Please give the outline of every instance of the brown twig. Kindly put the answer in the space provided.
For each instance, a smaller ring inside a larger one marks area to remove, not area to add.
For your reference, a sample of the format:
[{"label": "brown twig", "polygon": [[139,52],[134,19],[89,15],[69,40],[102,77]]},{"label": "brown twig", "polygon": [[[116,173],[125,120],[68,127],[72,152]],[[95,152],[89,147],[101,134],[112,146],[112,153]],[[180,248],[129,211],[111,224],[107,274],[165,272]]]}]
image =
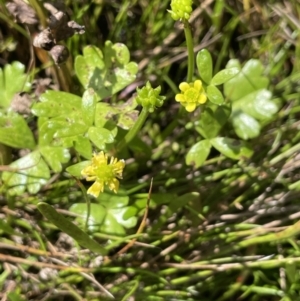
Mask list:
[{"label": "brown twig", "polygon": [[0,252],[0,261],[7,262],[11,262],[17,264],[17,263],[24,264],[31,266],[34,266],[39,268],[43,268],[48,267],[54,269],[65,270],[69,270],[75,272],[91,272],[95,269],[88,268],[84,268],[76,266],[71,266],[57,265],[46,263],[28,260],[23,258],[13,256],[2,254]]},{"label": "brown twig", "polygon": [[[152,177],[148,194],[148,196],[145,211],[142,221],[136,233],[137,234],[143,233],[142,232],[146,224],[146,220],[148,215],[149,210],[149,206],[151,195],[153,182],[153,178]],[[133,246],[137,239],[138,238],[134,238],[115,255],[120,255],[124,253],[130,248]]]}]

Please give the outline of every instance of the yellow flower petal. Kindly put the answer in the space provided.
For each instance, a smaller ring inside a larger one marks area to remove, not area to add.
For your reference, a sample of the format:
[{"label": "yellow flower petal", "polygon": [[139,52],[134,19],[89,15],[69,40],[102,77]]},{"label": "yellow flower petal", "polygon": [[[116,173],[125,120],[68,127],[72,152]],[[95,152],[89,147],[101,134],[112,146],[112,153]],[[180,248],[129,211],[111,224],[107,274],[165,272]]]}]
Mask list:
[{"label": "yellow flower petal", "polygon": [[196,108],[196,104],[194,103],[187,103],[187,106],[186,104],[185,109],[189,112],[193,112]]},{"label": "yellow flower petal", "polygon": [[94,181],[98,178],[95,176],[87,176],[86,179],[88,181]]},{"label": "yellow flower petal", "polygon": [[117,179],[113,179],[109,184],[109,189],[115,192],[116,193],[117,193],[119,186],[119,181]]},{"label": "yellow flower petal", "polygon": [[198,101],[200,104],[204,104],[207,100],[207,96],[205,94],[201,94],[198,100]]},{"label": "yellow flower petal", "polygon": [[179,86],[180,91],[181,89],[181,93],[175,95],[175,100],[183,105],[187,111],[191,112],[195,110],[197,106],[203,104],[207,101],[207,97],[204,89],[201,80],[195,80],[194,82],[190,83],[182,82]]},{"label": "yellow flower petal", "polygon": [[175,99],[177,102],[184,102],[185,100],[185,98],[183,94],[176,94]]},{"label": "yellow flower petal", "polygon": [[121,179],[122,179],[122,173],[125,166],[125,161],[123,160],[122,160],[118,161],[118,162],[114,164],[114,172],[117,177]]},{"label": "yellow flower petal", "polygon": [[99,154],[94,154],[93,159],[92,159],[94,164],[102,164],[107,163],[107,157],[102,150]]},{"label": "yellow flower petal", "polygon": [[202,82],[200,80],[196,80],[194,83],[194,88],[200,92],[202,88]]},{"label": "yellow flower petal", "polygon": [[179,89],[183,92],[187,91],[186,90],[190,88],[190,85],[188,83],[184,82],[183,82],[179,85]]},{"label": "yellow flower petal", "polygon": [[87,193],[94,196],[94,197],[98,197],[101,191],[102,192],[103,192],[104,187],[103,183],[97,181],[88,189]]},{"label": "yellow flower petal", "polygon": [[94,172],[93,168],[90,164],[89,166],[87,166],[81,171],[81,175],[83,176],[87,176],[93,174]]},{"label": "yellow flower petal", "polygon": [[80,173],[85,177],[87,181],[95,181],[95,183],[88,189],[87,193],[92,195],[98,197],[99,193],[103,192],[105,184],[112,190],[116,193],[119,187],[119,182],[116,178],[122,179],[122,173],[125,166],[125,161],[112,157],[108,161],[108,156],[102,151],[98,154],[94,154],[92,159],[90,165],[86,166]]}]

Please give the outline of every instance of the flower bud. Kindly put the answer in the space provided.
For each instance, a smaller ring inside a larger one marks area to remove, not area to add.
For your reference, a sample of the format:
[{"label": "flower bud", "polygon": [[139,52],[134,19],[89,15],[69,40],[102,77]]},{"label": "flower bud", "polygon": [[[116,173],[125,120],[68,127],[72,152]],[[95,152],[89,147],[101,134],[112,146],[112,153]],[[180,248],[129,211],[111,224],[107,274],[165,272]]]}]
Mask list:
[{"label": "flower bud", "polygon": [[171,3],[171,9],[169,12],[171,13],[171,17],[175,20],[183,20],[181,19],[189,20],[190,16],[192,12],[192,0],[172,0]]},{"label": "flower bud", "polygon": [[151,86],[150,82],[147,82],[145,86],[143,88],[139,89],[137,87],[137,95],[136,99],[137,103],[141,105],[149,110],[149,112],[153,112],[156,107],[161,107],[165,98],[164,96],[160,96],[159,94],[161,90],[161,87],[159,86],[155,89]]}]

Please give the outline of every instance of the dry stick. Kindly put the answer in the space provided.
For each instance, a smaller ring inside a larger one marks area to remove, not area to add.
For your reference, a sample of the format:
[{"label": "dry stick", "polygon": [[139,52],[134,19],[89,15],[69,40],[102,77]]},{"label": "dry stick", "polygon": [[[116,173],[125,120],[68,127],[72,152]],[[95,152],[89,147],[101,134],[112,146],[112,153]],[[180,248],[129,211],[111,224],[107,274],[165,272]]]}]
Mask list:
[{"label": "dry stick", "polygon": [[178,243],[176,242],[169,246],[165,249],[160,252],[160,254],[159,254],[148,261],[143,263],[142,263],[140,267],[144,269],[148,268],[153,262],[155,262],[161,257],[165,256],[174,250],[178,247]]},{"label": "dry stick", "polygon": [[[137,234],[143,233],[142,232],[146,224],[146,220],[148,215],[149,210],[149,206],[151,195],[153,182],[153,178],[152,177],[148,194],[148,196],[145,211],[142,221],[136,233]],[[120,255],[126,252],[127,250],[133,246],[137,239],[138,238],[135,238],[132,240],[117,253],[116,255]]]},{"label": "dry stick", "polygon": [[[85,273],[83,271],[79,273],[86,279],[94,283],[99,289],[105,293],[110,297],[113,299],[115,299],[113,295],[106,289],[95,279],[93,275]],[[52,258],[53,261],[62,265],[66,265],[67,264],[58,259],[54,258]]]},{"label": "dry stick", "polygon": [[61,257],[65,258],[65,257],[69,258],[70,257],[74,257],[74,254],[72,254],[57,252],[54,253],[37,249],[19,244],[16,243],[12,244],[8,243],[0,242],[0,249],[4,249],[20,251],[29,253],[42,256],[52,257]]},{"label": "dry stick", "polygon": [[218,264],[196,264],[166,263],[161,264],[164,267],[169,267],[176,268],[182,270],[211,270],[219,272],[222,272],[230,270],[242,270],[246,268],[251,268],[268,269],[281,267],[291,263],[295,264],[300,262],[299,256],[294,258],[284,258],[280,259],[262,260],[247,262],[238,263]]},{"label": "dry stick", "polygon": [[75,272],[91,272],[95,269],[78,267],[73,266],[57,265],[46,263],[28,260],[23,258],[13,256],[2,254],[0,252],[0,261],[7,262],[17,263],[24,264],[31,266],[35,266],[40,268],[44,268],[48,267],[49,268],[63,270],[67,270]]}]

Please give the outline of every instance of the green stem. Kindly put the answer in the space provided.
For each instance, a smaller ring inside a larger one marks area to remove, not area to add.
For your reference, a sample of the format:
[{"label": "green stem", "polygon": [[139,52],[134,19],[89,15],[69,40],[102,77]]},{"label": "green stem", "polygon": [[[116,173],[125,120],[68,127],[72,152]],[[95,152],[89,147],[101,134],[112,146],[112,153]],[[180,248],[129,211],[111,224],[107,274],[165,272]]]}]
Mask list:
[{"label": "green stem", "polygon": [[0,143],[0,165],[6,165],[10,164],[12,160],[11,149],[11,148],[5,145]]},{"label": "green stem", "polygon": [[87,192],[85,187],[84,186],[79,180],[75,178],[76,181],[81,190],[86,202],[87,206],[87,213],[86,217],[84,230],[87,231],[88,231],[88,224],[90,216],[91,208],[91,203],[89,197],[87,196]]},{"label": "green stem", "polygon": [[134,125],[128,132],[125,136],[119,143],[117,147],[117,151],[121,151],[138,133],[145,122],[146,118],[147,118],[149,113],[148,109],[144,108],[143,108],[135,124]]},{"label": "green stem", "polygon": [[194,63],[195,59],[194,57],[193,40],[190,25],[188,21],[186,19],[184,22],[184,29],[187,46],[188,54],[188,66],[187,81],[188,83],[192,82],[192,80],[194,72]]},{"label": "green stem", "polygon": [[0,20],[2,20],[8,24],[9,26],[13,28],[19,32],[24,36],[29,39],[28,34],[24,28],[23,28],[19,25],[15,23],[8,17],[2,12],[0,10]]}]

